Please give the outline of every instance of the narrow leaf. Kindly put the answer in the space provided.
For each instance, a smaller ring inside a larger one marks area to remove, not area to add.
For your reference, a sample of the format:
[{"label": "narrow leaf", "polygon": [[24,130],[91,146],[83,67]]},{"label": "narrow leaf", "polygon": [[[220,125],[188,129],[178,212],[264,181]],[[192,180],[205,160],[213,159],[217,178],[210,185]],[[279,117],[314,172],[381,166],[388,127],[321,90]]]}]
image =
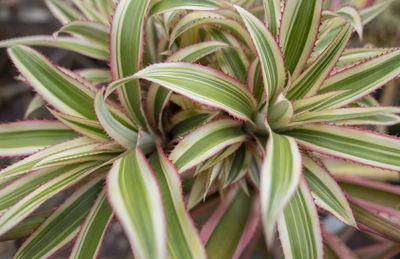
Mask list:
[{"label": "narrow leaf", "polygon": [[219,2],[211,0],[162,0],[164,1],[159,1],[155,4],[152,7],[149,12],[149,16],[179,9],[188,10],[214,10],[220,8],[221,6]]},{"label": "narrow leaf", "polygon": [[279,235],[285,257],[288,258],[321,259],[323,258],[323,246],[319,218],[311,194],[303,180],[292,199],[289,203],[284,212],[283,217],[280,217],[278,222],[279,228]]},{"label": "narrow leaf", "polygon": [[118,159],[114,164],[108,175],[108,196],[110,203],[123,227],[128,238],[135,256],[142,258],[165,258],[166,254],[166,239],[165,216],[161,194],[154,175],[145,157],[138,147],[131,151],[122,158]]},{"label": "narrow leaf", "polygon": [[66,24],[74,20],[80,20],[84,18],[83,15],[76,10],[72,8],[64,2],[55,0],[45,0],[45,2],[50,11],[62,24]]},{"label": "narrow leaf", "polygon": [[266,23],[269,29],[273,35],[277,38],[278,38],[280,24],[281,18],[281,5],[282,1],[280,0],[263,0],[264,8],[265,11]]},{"label": "narrow leaf", "polygon": [[243,132],[241,128],[241,123],[233,120],[224,119],[212,122],[202,126],[183,138],[176,146],[169,157],[177,168],[180,173],[181,173],[197,165],[228,146],[236,143],[243,142],[247,137]]},{"label": "narrow leaf", "polygon": [[273,240],[278,218],[282,216],[283,211],[289,202],[296,190],[300,181],[301,173],[301,156],[295,140],[292,138],[280,135],[270,131],[270,136],[266,148],[266,155],[264,159],[261,171],[260,188],[262,218],[264,225],[264,231],[267,243],[271,244]]},{"label": "narrow leaf", "polygon": [[110,30],[104,25],[96,22],[82,21],[74,21],[63,26],[56,34],[63,33],[68,33],[92,42],[107,48],[109,47],[108,40],[109,42],[109,36]]}]

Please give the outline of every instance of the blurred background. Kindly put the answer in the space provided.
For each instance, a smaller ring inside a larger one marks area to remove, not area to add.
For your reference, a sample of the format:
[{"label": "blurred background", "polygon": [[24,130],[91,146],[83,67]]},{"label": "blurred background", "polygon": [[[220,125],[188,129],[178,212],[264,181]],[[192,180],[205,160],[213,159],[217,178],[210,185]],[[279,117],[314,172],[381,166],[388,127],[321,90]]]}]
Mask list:
[{"label": "blurred background", "polygon": [[[61,26],[49,13],[43,0],[0,0],[0,40],[22,36],[45,34],[49,36]],[[30,87],[15,78],[17,73],[13,65],[9,60],[4,49],[0,49],[0,122],[12,122],[24,119],[25,112],[35,94]],[[393,47],[400,46],[400,0],[395,0],[385,12],[365,27],[364,39],[362,45],[367,45],[381,47]],[[104,246],[101,252],[100,258],[129,258],[129,246],[118,223],[113,223],[107,233]],[[66,51],[49,48],[37,48],[54,62],[70,69],[77,69],[87,67],[107,66],[82,56]],[[374,238],[367,234],[356,233],[351,229],[345,228],[339,223],[333,220],[329,225],[350,247],[356,251],[360,258],[368,258],[368,249],[362,248],[374,242]],[[383,105],[392,106],[400,106],[399,80],[395,80],[375,93],[376,97]],[[11,258],[21,241],[8,241],[0,243],[0,259]],[[400,125],[380,129],[379,130],[395,135],[400,135]],[[347,3],[361,7],[371,4],[372,0],[354,0]],[[50,118],[43,108],[32,115],[38,118]],[[9,159],[0,159],[0,169],[13,161]],[[357,37],[354,37],[351,44],[355,46],[361,45]],[[55,258],[67,258],[67,253],[60,252]],[[400,258],[397,253],[393,253],[389,258]],[[393,181],[398,183],[394,177]]]}]

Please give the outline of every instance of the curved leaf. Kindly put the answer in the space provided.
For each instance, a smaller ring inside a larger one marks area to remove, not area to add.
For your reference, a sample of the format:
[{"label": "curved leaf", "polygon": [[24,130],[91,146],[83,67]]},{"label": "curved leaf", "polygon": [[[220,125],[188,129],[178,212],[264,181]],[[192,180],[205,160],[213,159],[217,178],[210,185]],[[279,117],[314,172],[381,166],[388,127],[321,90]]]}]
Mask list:
[{"label": "curved leaf", "polygon": [[221,6],[219,2],[212,0],[162,0],[164,1],[159,1],[155,4],[152,7],[149,12],[149,16],[179,9],[188,10],[214,10],[220,8]]}]

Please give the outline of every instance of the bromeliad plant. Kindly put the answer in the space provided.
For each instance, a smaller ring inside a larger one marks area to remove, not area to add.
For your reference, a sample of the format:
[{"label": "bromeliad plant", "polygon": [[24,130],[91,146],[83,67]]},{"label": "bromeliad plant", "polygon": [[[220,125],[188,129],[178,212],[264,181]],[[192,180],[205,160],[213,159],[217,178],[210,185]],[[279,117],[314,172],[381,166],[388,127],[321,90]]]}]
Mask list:
[{"label": "bromeliad plant", "polygon": [[[267,0],[220,1],[216,0],[97,0],[73,0],[74,7],[62,1],[46,0],[47,6],[64,26],[53,36],[33,36],[0,42],[0,47],[9,47],[8,52],[20,75],[38,94],[28,111],[34,110],[44,100],[56,120],[48,121],[33,120],[0,125],[0,156],[28,156],[0,171],[0,235],[2,240],[28,237],[16,253],[15,258],[47,258],[74,239],[71,258],[92,258],[98,254],[106,230],[115,215],[121,224],[137,258],[239,258],[245,250],[248,255],[258,238],[251,238],[261,228],[270,251],[280,248],[275,241],[277,228],[284,255],[288,258],[322,258],[324,253],[341,257],[341,249],[329,233],[322,233],[317,207],[332,214],[348,225],[399,242],[399,189],[387,184],[347,177],[331,177],[324,164],[327,155],[378,168],[400,171],[400,140],[394,137],[366,130],[364,125],[391,125],[399,122],[399,107],[381,107],[370,94],[400,74],[400,49],[346,48],[354,30],[361,38],[363,26],[381,12],[389,3],[378,4],[360,12],[348,6],[335,11],[323,10],[323,1]],[[37,51],[24,45],[48,46],[70,50],[92,58],[108,62],[110,69],[94,68],[72,71],[54,64]],[[56,195],[70,189],[75,191],[57,208],[50,211],[40,210],[42,204]],[[206,219],[199,234],[191,218],[198,223]],[[187,212],[194,208],[192,216]]]}]

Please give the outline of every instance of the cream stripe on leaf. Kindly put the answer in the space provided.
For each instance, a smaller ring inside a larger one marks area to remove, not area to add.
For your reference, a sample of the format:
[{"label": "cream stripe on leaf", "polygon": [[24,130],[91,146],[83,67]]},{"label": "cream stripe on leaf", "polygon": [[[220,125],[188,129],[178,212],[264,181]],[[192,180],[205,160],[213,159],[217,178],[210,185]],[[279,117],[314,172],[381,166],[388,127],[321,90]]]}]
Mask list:
[{"label": "cream stripe on leaf", "polygon": [[241,123],[238,121],[223,119],[221,120],[214,121],[198,128],[185,137],[176,145],[169,158],[178,169],[179,172],[181,173],[195,166],[209,158],[228,146],[242,142],[248,138],[241,129]]},{"label": "cream stripe on leaf", "polygon": [[[136,1],[124,0],[120,0],[115,11],[111,25],[110,44],[110,51],[111,70],[114,81],[135,73],[139,70],[142,58],[142,54],[144,47],[144,19],[151,0],[140,0]],[[124,107],[138,125],[146,129],[146,124],[142,113],[141,96],[141,89],[138,78],[122,86],[117,90],[121,101]]]},{"label": "cream stripe on leaf", "polygon": [[262,219],[264,227],[264,234],[268,244],[272,244],[276,228],[276,222],[282,215],[283,211],[289,202],[296,190],[300,181],[302,165],[300,152],[296,142],[293,138],[277,134],[269,130],[270,134],[266,149],[266,153],[261,170],[260,183],[261,211]]},{"label": "cream stripe on leaf", "polygon": [[263,0],[264,10],[265,11],[266,23],[269,29],[273,35],[277,38],[278,38],[280,24],[281,18],[281,5],[282,1],[280,0]]},{"label": "cream stripe on leaf", "polygon": [[286,68],[294,80],[299,76],[303,69],[313,49],[318,32],[322,9],[322,0],[308,1],[310,0],[287,0],[283,14],[280,30],[280,42],[282,49]]},{"label": "cream stripe on leaf", "polygon": [[79,231],[80,227],[84,220],[103,185],[103,175],[92,180],[74,193],[48,218],[40,226],[24,243],[18,250],[14,258],[48,258],[58,250],[64,246],[74,238]]},{"label": "cream stripe on leaf", "polygon": [[185,206],[182,194],[182,187],[180,177],[178,171],[168,159],[160,148],[158,148],[158,152],[150,158],[149,162],[153,169],[157,178],[162,193],[164,208],[166,212],[167,234],[167,245],[169,258],[173,258],[177,259],[184,258],[191,258],[196,259],[207,258],[204,247],[201,241],[196,228]]},{"label": "cream stripe on leaf", "polygon": [[284,211],[283,216],[278,219],[279,236],[284,254],[286,258],[311,259],[323,259],[323,245],[319,218],[311,194],[303,180],[293,197]]},{"label": "cream stripe on leaf", "polygon": [[285,132],[284,134],[294,137],[300,144],[313,150],[319,152],[329,155],[344,158],[355,162],[383,168],[391,170],[400,171],[400,140],[394,137],[382,135],[366,131],[350,128],[325,125],[308,125],[306,126],[300,126],[295,129]]},{"label": "cream stripe on leaf", "polygon": [[33,153],[41,149],[54,144],[78,137],[79,135],[75,132],[69,129],[62,124],[56,121],[23,121],[21,122],[17,122],[4,124],[0,124],[0,156],[19,156]]},{"label": "cream stripe on leaf", "polygon": [[325,79],[334,67],[341,54],[345,48],[349,40],[352,33],[352,29],[350,25],[345,25],[334,40],[331,43],[315,61],[292,83],[288,92],[286,96],[288,99],[295,100],[315,95],[318,90]]},{"label": "cream stripe on leaf", "polygon": [[162,0],[164,1],[159,1],[151,7],[150,11],[149,12],[149,16],[155,15],[156,14],[163,13],[176,10],[213,10],[217,9],[221,7],[221,5],[218,1],[210,0]]},{"label": "cream stripe on leaf", "polygon": [[356,228],[357,227],[352,211],[348,202],[343,192],[339,186],[334,179],[330,176],[328,172],[311,159],[303,155],[304,175],[312,194],[315,199],[315,203],[326,210],[331,213],[339,219],[347,224]]},{"label": "cream stripe on leaf", "polygon": [[209,106],[219,108],[240,119],[250,121],[255,111],[256,101],[246,87],[236,80],[226,75],[219,71],[210,68],[195,64],[174,62],[155,64],[148,67],[131,76],[112,83],[107,88],[106,97],[118,88],[124,83],[135,79],[140,78],[148,80],[158,84],[172,91],[176,92],[194,100]]},{"label": "cream stripe on leaf", "polygon": [[137,147],[115,162],[108,175],[107,188],[108,197],[111,205],[123,227],[136,257],[144,259],[166,258],[167,252],[167,248],[165,214],[159,187],[153,172],[150,167],[144,155]]},{"label": "cream stripe on leaf", "polygon": [[333,75],[326,80],[321,87],[318,93],[326,93],[331,91],[346,90],[346,92],[333,98],[321,106],[317,108],[317,110],[324,109],[329,109],[341,107],[353,102],[376,90],[377,89],[395,78],[400,74],[400,50],[396,50],[355,66]]},{"label": "cream stripe on leaf", "polygon": [[256,48],[259,60],[260,60],[261,68],[263,76],[265,90],[269,100],[274,99],[283,89],[285,82],[285,69],[281,51],[274,36],[270,33],[263,23],[250,13],[239,6],[235,6],[235,7],[241,16],[250,34]]},{"label": "cream stripe on leaf", "polygon": [[112,219],[114,214],[106,199],[106,188],[104,188],[98,196],[91,209],[85,221],[82,225],[74,246],[70,255],[70,258],[77,259],[95,258],[99,253],[106,231]]}]

